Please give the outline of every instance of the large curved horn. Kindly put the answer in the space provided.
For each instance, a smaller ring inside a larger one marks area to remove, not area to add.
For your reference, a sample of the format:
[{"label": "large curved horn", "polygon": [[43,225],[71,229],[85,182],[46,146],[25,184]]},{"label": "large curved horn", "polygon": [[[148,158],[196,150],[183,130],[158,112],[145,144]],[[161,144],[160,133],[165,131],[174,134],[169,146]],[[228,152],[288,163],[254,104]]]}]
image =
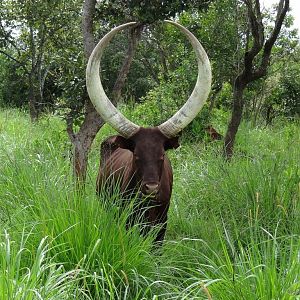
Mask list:
[{"label": "large curved horn", "polygon": [[170,21],[165,21],[179,28],[190,41],[196,54],[198,65],[198,74],[197,81],[195,85],[194,89],[191,95],[187,101],[176,114],[158,127],[163,134],[168,137],[175,136],[194,119],[204,104],[207,98],[210,91],[211,83],[211,69],[209,60],[205,51],[200,43],[197,39],[191,32],[181,25],[177,23]]},{"label": "large curved horn", "polygon": [[[100,116],[124,137],[129,137],[136,133],[140,127],[130,121],[121,114],[109,100],[103,88],[99,74],[100,62],[104,49],[110,41],[119,31],[137,23],[135,21],[118,26],[105,35],[96,46],[89,59],[86,72],[86,80],[87,88],[90,98]],[[172,21],[165,21],[176,26],[183,32],[190,41],[196,54],[198,65],[198,76],[196,84],[190,97],[180,110],[168,120],[159,126],[158,126],[161,132],[168,137],[174,136],[177,134],[192,121],[201,109],[207,98],[210,90],[211,82],[211,70],[209,61],[205,51],[199,42],[192,33],[182,26]]]},{"label": "large curved horn", "polygon": [[113,29],[103,37],[94,49],[89,59],[86,71],[86,81],[87,89],[89,96],[97,111],[103,119],[104,121],[108,123],[117,131],[123,136],[127,138],[133,135],[140,127],[130,121],[122,114],[121,114],[111,102],[107,96],[103,88],[100,78],[99,71],[101,58],[105,48],[112,38],[120,31],[137,23],[135,22],[131,22],[119,26]]}]

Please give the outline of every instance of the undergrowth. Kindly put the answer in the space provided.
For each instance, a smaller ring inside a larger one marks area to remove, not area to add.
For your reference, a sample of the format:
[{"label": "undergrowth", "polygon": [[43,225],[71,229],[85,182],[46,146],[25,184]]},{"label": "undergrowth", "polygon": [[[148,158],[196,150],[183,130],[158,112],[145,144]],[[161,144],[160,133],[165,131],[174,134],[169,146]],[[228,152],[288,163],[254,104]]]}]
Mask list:
[{"label": "undergrowth", "polygon": [[126,221],[131,209],[121,211],[116,203],[119,196],[113,192],[110,198],[103,194],[100,200],[95,194],[95,180],[99,163],[99,142],[111,131],[107,126],[99,135],[90,156],[88,180],[85,191],[77,191],[74,186],[70,161],[72,157],[71,147],[64,129],[64,123],[56,117],[46,117],[36,124],[31,124],[26,114],[12,109],[0,112],[0,293],[0,299],[182,299],[300,299],[300,263],[299,259],[300,243],[300,174],[299,167],[300,129],[296,123],[281,122],[266,128],[252,127],[245,121],[240,129],[233,159],[229,162],[223,161],[221,142],[192,142],[184,139],[180,148],[169,153],[174,171],[174,186],[166,238],[162,249],[156,249],[152,243],[155,232],[144,238],[139,233],[139,225],[126,230]]}]

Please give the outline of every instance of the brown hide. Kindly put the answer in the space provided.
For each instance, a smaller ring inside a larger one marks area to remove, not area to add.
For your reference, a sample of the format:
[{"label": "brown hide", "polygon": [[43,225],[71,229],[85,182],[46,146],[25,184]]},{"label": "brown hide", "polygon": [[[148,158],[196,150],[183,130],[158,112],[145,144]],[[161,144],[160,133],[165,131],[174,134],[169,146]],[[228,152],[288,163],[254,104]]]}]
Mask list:
[{"label": "brown hide", "polygon": [[[112,188],[112,185],[118,184],[121,191],[127,197],[139,191],[147,201],[140,199],[141,203],[148,203],[148,207],[142,215],[144,218],[141,222],[153,225],[159,224],[161,226],[155,241],[162,241],[165,234],[167,223],[167,216],[172,190],[173,176],[171,164],[165,153],[166,150],[179,147],[178,138],[167,138],[160,132],[158,128],[140,128],[138,132],[130,138],[126,139],[120,136],[114,136],[110,137],[103,142],[101,146],[101,163],[97,180],[97,192],[100,193],[101,188]],[[141,218],[138,214],[142,211],[139,209],[135,211],[136,217]]]},{"label": "brown hide", "polygon": [[223,136],[219,133],[210,125],[211,126],[206,127],[205,130],[210,137],[212,141],[217,140],[222,140],[223,138]]}]

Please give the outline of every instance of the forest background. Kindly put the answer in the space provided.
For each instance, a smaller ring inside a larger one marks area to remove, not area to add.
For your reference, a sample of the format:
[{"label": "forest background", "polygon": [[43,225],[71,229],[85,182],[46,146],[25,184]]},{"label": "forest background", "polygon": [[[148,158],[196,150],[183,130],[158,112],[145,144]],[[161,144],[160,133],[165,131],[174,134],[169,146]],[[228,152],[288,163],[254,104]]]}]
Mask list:
[{"label": "forest background", "polygon": [[[288,0],[279,0],[266,10],[259,0],[162,1],[28,0],[3,0],[0,4],[0,204],[1,239],[0,244],[0,299],[254,299],[299,299],[300,174],[299,169],[300,60],[299,33],[294,26]],[[140,237],[138,227],[126,232],[125,225],[130,210],[120,215],[114,202],[119,200],[117,191],[102,202],[95,196],[95,181],[99,160],[99,147],[102,140],[114,132],[97,114],[88,98],[85,86],[85,71],[87,60],[97,41],[116,25],[137,20],[138,26],[117,36],[106,49],[101,66],[101,78],[106,91],[112,101],[130,119],[141,126],[154,126],[167,119],[186,101],[194,86],[197,74],[194,54],[189,44],[175,28],[164,23],[164,19],[172,19],[188,28],[201,42],[211,61],[213,76],[211,93],[202,111],[182,133],[180,148],[170,153],[175,176],[166,240],[159,254],[152,248],[154,232],[147,237]],[[85,184],[85,190],[78,190],[78,182]],[[211,129],[218,133],[216,141]]]}]

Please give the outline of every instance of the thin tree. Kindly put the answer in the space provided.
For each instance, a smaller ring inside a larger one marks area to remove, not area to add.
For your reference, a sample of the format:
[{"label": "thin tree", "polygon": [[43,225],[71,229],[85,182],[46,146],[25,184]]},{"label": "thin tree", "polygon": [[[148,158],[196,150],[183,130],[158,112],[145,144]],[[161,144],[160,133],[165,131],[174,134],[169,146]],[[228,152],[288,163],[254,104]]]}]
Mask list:
[{"label": "thin tree", "polygon": [[[94,108],[88,97],[87,92],[84,96],[84,106],[85,112],[84,119],[77,134],[74,132],[73,123],[73,116],[67,117],[67,131],[70,139],[74,147],[74,153],[73,164],[76,177],[79,181],[84,182],[86,177],[88,153],[91,147],[93,141],[97,133],[104,123]],[[88,59],[94,48],[93,25],[93,21],[95,10],[96,0],[86,0],[83,5],[82,28],[84,47],[85,58]]]},{"label": "thin tree", "polygon": [[248,30],[245,49],[243,69],[235,79],[233,87],[233,104],[231,117],[224,140],[224,154],[226,158],[232,157],[235,138],[242,118],[244,106],[244,99],[243,95],[245,90],[250,83],[263,77],[266,75],[269,66],[272,48],[277,39],[289,7],[289,0],[280,0],[277,7],[277,13],[274,26],[267,40],[265,36],[265,30],[262,19],[262,15],[259,0],[242,0],[246,6],[248,15]]},{"label": "thin tree", "polygon": [[[72,114],[67,118],[67,131],[74,148],[74,156],[73,160],[74,172],[78,182],[85,183],[88,161],[88,155],[96,135],[104,123],[96,111],[88,96],[87,92],[83,95],[84,107],[84,119],[77,133],[75,133],[73,123],[74,119]],[[113,90],[114,102],[115,106],[121,96],[121,91],[125,83],[133,58],[142,27],[138,26],[129,32],[129,46],[123,62],[123,65],[120,71]],[[95,10],[96,0],[85,0],[83,5],[82,28],[85,58],[87,62],[95,46],[93,31],[93,22],[95,15]]]}]

